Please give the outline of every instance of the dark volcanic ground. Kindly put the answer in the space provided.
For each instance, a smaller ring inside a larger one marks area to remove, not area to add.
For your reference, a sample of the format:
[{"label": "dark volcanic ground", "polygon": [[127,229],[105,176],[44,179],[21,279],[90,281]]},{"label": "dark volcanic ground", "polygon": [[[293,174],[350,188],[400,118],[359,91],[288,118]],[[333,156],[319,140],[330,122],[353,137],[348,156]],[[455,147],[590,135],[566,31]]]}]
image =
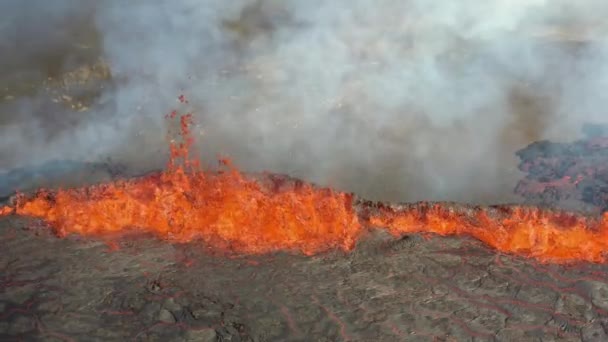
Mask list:
[{"label": "dark volcanic ground", "polygon": [[312,258],[280,254],[271,256],[230,258],[210,255],[201,244],[172,245],[148,237],[136,237],[113,244],[76,238],[60,240],[50,235],[40,223],[26,219],[8,218],[1,222],[3,249],[0,262],[3,271],[0,282],[1,336],[3,340],[60,340],[257,341],[298,340],[341,341],[406,341],[459,340],[538,341],[542,340],[599,341],[607,339],[608,317],[608,267],[603,265],[553,266],[495,253],[469,239],[407,237],[397,241],[380,233],[370,236],[350,255],[336,253]]},{"label": "dark volcanic ground", "polygon": [[413,235],[396,240],[382,232],[372,233],[363,239],[354,252],[347,254],[336,252],[313,257],[279,254],[254,257],[222,255],[199,243],[173,245],[148,236],[138,236],[104,241],[73,236],[65,239],[55,238],[41,221],[16,217],[0,218],[1,251],[0,261],[0,341],[34,341],[336,341],[608,341],[608,265],[581,264],[570,266],[543,265],[531,260],[499,254],[468,238],[444,238]]}]

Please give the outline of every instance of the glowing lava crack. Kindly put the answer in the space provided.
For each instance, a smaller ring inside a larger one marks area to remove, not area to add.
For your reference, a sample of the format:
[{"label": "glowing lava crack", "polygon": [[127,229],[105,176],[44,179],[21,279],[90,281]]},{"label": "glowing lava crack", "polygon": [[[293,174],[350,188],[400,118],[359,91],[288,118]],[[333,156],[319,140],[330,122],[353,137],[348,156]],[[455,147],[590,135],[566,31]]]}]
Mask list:
[{"label": "glowing lava crack", "polygon": [[[171,157],[166,171],[138,178],[74,189],[52,191],[41,190],[33,197],[18,195],[13,206],[0,208],[0,215],[14,214],[40,218],[48,222],[60,237],[73,233],[96,236],[133,230],[151,232],[171,241],[184,242],[200,239],[216,246],[244,253],[265,253],[280,250],[295,250],[309,255],[333,249],[351,250],[366,227],[385,228],[394,235],[425,232],[443,235],[470,235],[500,251],[556,262],[586,261],[605,262],[608,249],[608,214],[598,219],[567,213],[515,206],[485,207],[473,207],[444,203],[424,203],[405,205],[397,209],[354,202],[352,195],[299,183],[290,187],[274,187],[245,176],[224,160],[224,171],[217,173],[203,172],[196,161],[188,156],[193,142],[190,133],[191,115],[184,115],[180,117],[182,142],[170,144]],[[177,117],[175,111],[170,117]]]}]

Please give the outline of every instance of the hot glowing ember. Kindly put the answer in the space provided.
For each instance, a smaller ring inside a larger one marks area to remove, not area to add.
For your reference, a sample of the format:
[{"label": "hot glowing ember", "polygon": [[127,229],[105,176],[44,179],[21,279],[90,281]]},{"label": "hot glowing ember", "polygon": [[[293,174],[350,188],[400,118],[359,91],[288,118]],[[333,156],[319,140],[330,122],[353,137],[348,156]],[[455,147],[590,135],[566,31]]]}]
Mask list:
[{"label": "hot glowing ember", "polygon": [[569,213],[552,211],[531,207],[507,206],[480,208],[441,204],[424,204],[409,205],[399,209],[381,208],[368,219],[373,226],[386,227],[394,235],[424,232],[435,233],[441,235],[469,235],[500,251],[532,257],[545,261],[566,262],[577,260],[595,262],[605,262],[608,255],[608,212],[602,218],[590,218]]}]

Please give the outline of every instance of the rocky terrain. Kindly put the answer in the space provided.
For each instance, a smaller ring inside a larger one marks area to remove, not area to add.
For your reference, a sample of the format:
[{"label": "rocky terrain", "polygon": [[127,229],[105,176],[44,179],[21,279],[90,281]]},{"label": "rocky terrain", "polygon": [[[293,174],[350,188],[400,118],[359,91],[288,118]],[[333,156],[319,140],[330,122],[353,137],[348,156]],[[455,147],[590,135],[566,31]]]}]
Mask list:
[{"label": "rocky terrain", "polygon": [[89,341],[129,340],[144,341],[514,341],[601,341],[608,338],[607,266],[590,264],[563,266],[540,264],[534,261],[497,253],[470,239],[411,235],[397,240],[382,233],[374,233],[364,239],[352,254],[331,253],[314,257],[282,254],[253,257],[225,255],[201,244],[174,245],[144,236],[101,241],[72,237],[58,240],[40,221],[11,217],[0,220],[3,252],[0,256],[0,340]]}]

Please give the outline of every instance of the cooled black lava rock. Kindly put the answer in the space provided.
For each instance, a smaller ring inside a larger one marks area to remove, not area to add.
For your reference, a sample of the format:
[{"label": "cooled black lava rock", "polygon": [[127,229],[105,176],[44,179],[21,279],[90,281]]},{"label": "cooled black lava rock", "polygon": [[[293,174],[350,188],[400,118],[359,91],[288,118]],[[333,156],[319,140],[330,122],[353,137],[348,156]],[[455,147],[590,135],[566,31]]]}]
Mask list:
[{"label": "cooled black lava rock", "polygon": [[603,211],[608,208],[608,125],[584,125],[583,130],[587,138],[568,143],[557,143],[546,140],[535,142],[515,153],[520,159],[519,169],[527,174],[518,184],[514,191],[529,200],[537,203],[554,204],[565,199],[575,199],[591,205],[598,209]]}]

